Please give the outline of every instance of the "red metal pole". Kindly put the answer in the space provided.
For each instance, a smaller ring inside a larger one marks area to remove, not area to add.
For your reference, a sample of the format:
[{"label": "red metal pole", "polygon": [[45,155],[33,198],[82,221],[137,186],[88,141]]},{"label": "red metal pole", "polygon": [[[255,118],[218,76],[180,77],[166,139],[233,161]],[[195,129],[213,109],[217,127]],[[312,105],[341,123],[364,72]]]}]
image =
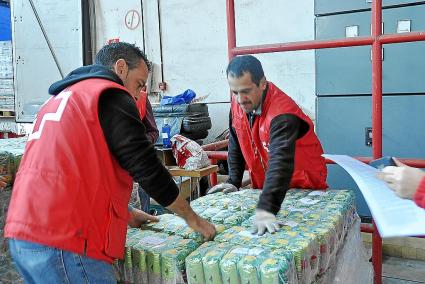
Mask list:
[{"label": "red metal pole", "polygon": [[374,0],[372,6],[372,35],[373,39],[372,50],[372,142],[373,158],[376,159],[382,157],[382,45],[379,39],[382,32],[382,0]]},{"label": "red metal pole", "polygon": [[[374,40],[372,46],[372,142],[373,159],[382,157],[382,45],[379,39],[382,33],[382,0],[373,0],[372,7],[372,36]],[[374,223],[374,229],[372,247],[372,258],[374,270],[374,284],[382,284],[382,240]]]},{"label": "red metal pole", "polygon": [[228,53],[229,63],[234,56],[235,56],[232,51],[236,46],[236,40],[235,19],[234,0],[227,0],[226,12],[227,16],[227,24],[228,44]]},{"label": "red metal pole", "polygon": [[356,38],[347,38],[331,40],[321,40],[303,41],[283,43],[260,45],[247,46],[241,47],[237,47],[232,50],[233,55],[255,54],[262,53],[282,52],[287,51],[307,50],[314,49],[332,48],[339,47],[362,46],[366,45],[370,45],[374,42],[372,37],[358,37]]},{"label": "red metal pole", "polygon": [[380,36],[379,41],[383,44],[396,43],[407,42],[420,41],[424,41],[425,39],[425,31],[421,32],[413,32],[402,34],[392,34],[384,35]]},{"label": "red metal pole", "polygon": [[381,284],[382,282],[382,239],[377,228],[375,224],[373,224],[374,228],[374,231],[372,237],[372,259],[374,270],[374,284]]},{"label": "red metal pole", "polygon": [[228,145],[228,139],[226,139],[224,140],[208,144],[202,146],[202,149],[206,151],[214,151],[222,149],[227,147]]},{"label": "red metal pole", "polygon": [[[213,186],[217,185],[217,172],[212,173],[210,174],[210,178],[211,186]],[[213,163],[213,165],[217,164],[217,160],[215,159],[210,159],[212,165]]]},{"label": "red metal pole", "polygon": [[209,159],[222,160],[227,160],[228,154],[228,152],[226,151],[206,151],[207,154]]},{"label": "red metal pole", "polygon": [[370,233],[374,234],[372,233],[374,233],[374,228],[372,224],[366,224],[362,223],[361,226],[361,232]]}]

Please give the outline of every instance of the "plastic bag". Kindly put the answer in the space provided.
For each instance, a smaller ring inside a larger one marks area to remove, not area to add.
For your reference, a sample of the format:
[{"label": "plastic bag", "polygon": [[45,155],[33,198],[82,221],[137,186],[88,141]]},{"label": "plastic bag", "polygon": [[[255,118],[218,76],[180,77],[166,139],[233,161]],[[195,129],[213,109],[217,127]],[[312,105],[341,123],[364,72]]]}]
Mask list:
[{"label": "plastic bag", "polygon": [[182,93],[176,96],[163,96],[160,103],[161,106],[166,105],[176,105],[187,104],[191,102],[196,96],[196,94],[193,90],[189,89],[188,89]]},{"label": "plastic bag", "polygon": [[172,144],[172,151],[175,158],[178,166],[187,170],[194,170],[208,166],[210,162],[206,153],[201,147],[200,145],[193,141],[181,135],[174,135],[171,140]]}]

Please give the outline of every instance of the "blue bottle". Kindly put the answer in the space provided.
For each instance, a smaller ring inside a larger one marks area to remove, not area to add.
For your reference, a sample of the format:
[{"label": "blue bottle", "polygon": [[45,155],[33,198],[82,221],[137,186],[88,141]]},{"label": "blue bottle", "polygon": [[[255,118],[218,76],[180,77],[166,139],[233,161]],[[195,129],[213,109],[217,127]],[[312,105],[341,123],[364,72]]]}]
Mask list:
[{"label": "blue bottle", "polygon": [[164,124],[162,127],[162,132],[161,132],[163,144],[163,148],[171,148],[171,127],[168,123],[168,119],[164,119]]}]

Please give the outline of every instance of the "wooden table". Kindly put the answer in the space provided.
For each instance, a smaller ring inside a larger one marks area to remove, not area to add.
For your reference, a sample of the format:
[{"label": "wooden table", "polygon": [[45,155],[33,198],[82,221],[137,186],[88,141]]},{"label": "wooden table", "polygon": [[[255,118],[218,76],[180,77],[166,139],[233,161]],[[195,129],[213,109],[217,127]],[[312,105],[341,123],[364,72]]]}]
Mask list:
[{"label": "wooden table", "polygon": [[[186,170],[177,166],[171,166],[167,167],[171,175],[176,177],[180,177],[180,186],[179,188],[181,191],[182,177],[189,177],[190,181],[190,202],[192,199],[192,194],[195,200],[197,198],[200,196],[200,192],[199,179],[212,173],[214,173],[218,171],[218,166],[216,165],[211,165],[206,167],[194,170]],[[196,183],[196,190],[197,191],[193,192],[192,183],[193,179]]]}]

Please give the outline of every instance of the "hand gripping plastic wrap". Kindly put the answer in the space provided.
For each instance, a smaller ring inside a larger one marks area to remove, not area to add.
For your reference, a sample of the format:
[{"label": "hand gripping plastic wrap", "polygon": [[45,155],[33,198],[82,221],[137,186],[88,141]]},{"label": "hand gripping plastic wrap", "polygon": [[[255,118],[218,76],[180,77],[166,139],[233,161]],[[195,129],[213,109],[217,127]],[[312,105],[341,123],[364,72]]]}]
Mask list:
[{"label": "hand gripping plastic wrap", "polygon": [[201,147],[198,143],[181,135],[176,134],[171,138],[173,155],[175,158],[178,166],[187,170],[194,170],[202,168],[211,164],[206,153]]},{"label": "hand gripping plastic wrap", "polygon": [[[195,241],[200,244],[203,242],[203,236],[199,233],[190,228],[182,218],[172,214],[165,214],[159,216],[160,218],[159,222],[154,222],[143,225],[142,228],[145,230],[149,230],[166,233],[170,235],[175,235],[186,239],[190,239]],[[224,225],[215,224],[216,230],[219,233],[223,232],[225,229]]]}]

